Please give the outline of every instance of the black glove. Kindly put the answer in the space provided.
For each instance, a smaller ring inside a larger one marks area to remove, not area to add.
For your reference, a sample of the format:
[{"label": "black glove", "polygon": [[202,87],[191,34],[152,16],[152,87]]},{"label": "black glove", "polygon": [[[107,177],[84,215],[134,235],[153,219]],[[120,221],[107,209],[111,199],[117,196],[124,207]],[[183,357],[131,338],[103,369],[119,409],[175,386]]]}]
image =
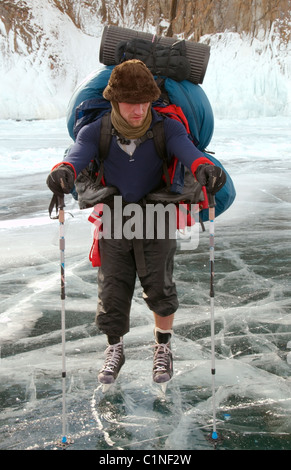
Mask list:
[{"label": "black glove", "polygon": [[197,167],[196,173],[196,179],[201,185],[206,187],[206,191],[210,194],[214,195],[223,187],[226,181],[226,175],[222,168],[213,165],[207,164],[202,164]]},{"label": "black glove", "polygon": [[65,194],[69,194],[74,186],[75,176],[73,168],[70,165],[63,164],[53,169],[47,178],[46,182],[50,190],[55,194],[59,196],[63,196]]}]

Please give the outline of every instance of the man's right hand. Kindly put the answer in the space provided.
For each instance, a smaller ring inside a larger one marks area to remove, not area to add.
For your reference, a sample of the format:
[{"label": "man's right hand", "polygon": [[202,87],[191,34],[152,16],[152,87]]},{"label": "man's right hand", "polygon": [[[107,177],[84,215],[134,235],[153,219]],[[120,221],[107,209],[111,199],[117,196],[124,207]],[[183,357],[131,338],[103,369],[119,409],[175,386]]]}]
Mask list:
[{"label": "man's right hand", "polygon": [[69,194],[74,187],[75,175],[73,168],[69,165],[65,164],[61,164],[52,170],[47,178],[46,182],[50,190],[55,194],[59,196],[63,196],[65,194]]}]

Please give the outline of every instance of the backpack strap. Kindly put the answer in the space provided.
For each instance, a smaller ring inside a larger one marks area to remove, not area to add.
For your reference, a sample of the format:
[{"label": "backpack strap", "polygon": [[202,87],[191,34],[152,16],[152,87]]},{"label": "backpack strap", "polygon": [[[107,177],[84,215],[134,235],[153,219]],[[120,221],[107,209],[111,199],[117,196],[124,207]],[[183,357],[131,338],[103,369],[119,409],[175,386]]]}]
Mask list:
[{"label": "backpack strap", "polygon": [[110,112],[101,117],[101,123],[100,135],[99,146],[99,162],[100,162],[98,175],[96,181],[96,185],[100,185],[102,178],[104,174],[104,161],[107,157],[109,150],[113,133],[113,127],[111,121],[111,114]]},{"label": "backpack strap", "polygon": [[171,185],[169,173],[168,168],[167,158],[166,143],[164,127],[164,120],[160,121],[158,121],[153,127],[153,137],[156,150],[158,154],[163,161],[163,169],[164,175],[166,180],[167,188],[170,189]]},{"label": "backpack strap", "polygon": [[[111,113],[106,113],[101,119],[101,125],[99,145],[99,170],[96,182],[97,187],[101,182],[102,178],[104,174],[104,161],[107,157],[112,137],[115,132],[111,122]],[[152,131],[148,131],[141,139],[140,137],[140,143],[148,139],[153,138],[155,147],[158,154],[163,161],[163,170],[165,177],[168,190],[171,185],[170,178],[168,170],[167,157],[166,144],[164,128],[164,120],[157,122],[153,127]]]}]

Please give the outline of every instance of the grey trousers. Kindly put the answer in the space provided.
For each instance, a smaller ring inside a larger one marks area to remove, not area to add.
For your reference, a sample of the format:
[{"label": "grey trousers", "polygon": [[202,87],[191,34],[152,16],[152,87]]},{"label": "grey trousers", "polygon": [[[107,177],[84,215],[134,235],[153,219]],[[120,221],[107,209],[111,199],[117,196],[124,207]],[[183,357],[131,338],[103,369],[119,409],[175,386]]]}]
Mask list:
[{"label": "grey trousers", "polygon": [[107,335],[116,336],[124,336],[129,330],[131,304],[137,276],[139,277],[144,294],[145,301],[150,309],[160,316],[167,316],[172,314],[178,309],[178,302],[176,288],[173,278],[174,257],[176,249],[176,239],[137,239],[133,240],[121,239],[101,239],[100,241],[101,265],[98,269],[98,303],[96,321],[98,328]]}]

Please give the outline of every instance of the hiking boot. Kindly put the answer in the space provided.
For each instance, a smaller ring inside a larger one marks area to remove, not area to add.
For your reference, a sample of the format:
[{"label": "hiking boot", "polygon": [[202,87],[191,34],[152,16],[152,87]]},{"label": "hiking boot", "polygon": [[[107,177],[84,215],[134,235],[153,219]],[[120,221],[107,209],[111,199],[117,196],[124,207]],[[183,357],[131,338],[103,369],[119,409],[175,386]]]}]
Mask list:
[{"label": "hiking boot", "polygon": [[125,357],[123,351],[123,342],[121,341],[114,344],[109,344],[105,352],[106,357],[105,362],[98,376],[98,380],[100,383],[109,385],[114,383],[120,370],[122,366],[125,362]]},{"label": "hiking boot", "polygon": [[173,374],[173,359],[170,345],[170,341],[173,331],[171,330],[163,330],[156,327],[155,330],[155,334],[156,342],[153,363],[153,381],[157,383],[163,383],[168,382],[172,378]]},{"label": "hiking boot", "polygon": [[172,353],[170,347],[170,343],[165,344],[161,343],[162,344],[156,343],[155,348],[153,363],[153,381],[157,383],[163,383],[167,382],[172,378],[173,374],[173,362]]}]

